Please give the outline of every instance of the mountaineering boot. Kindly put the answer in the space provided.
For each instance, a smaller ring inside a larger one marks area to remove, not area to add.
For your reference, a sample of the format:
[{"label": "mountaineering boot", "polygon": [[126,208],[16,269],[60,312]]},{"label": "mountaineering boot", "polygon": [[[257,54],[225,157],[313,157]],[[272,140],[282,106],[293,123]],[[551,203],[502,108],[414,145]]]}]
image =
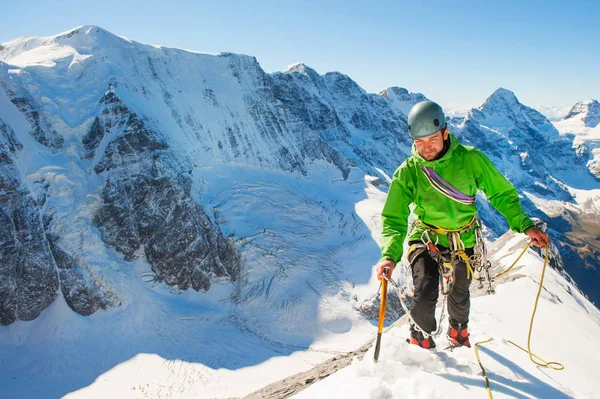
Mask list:
[{"label": "mountaineering boot", "polygon": [[432,349],[436,347],[435,343],[432,337],[425,338],[421,331],[411,331],[411,333],[410,338],[407,339],[407,343],[414,345],[416,345],[426,349]]},{"label": "mountaineering boot", "polygon": [[469,337],[468,328],[459,328],[457,329],[450,326],[447,334],[451,345],[455,347],[459,347],[464,346],[470,348],[471,346],[469,341]]}]

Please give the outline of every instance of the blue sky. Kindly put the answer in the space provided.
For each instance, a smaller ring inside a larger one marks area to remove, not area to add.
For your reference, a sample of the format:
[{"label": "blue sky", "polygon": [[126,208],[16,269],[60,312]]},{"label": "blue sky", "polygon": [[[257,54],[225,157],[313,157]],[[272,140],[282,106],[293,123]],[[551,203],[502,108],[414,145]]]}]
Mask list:
[{"label": "blue sky", "polygon": [[311,1],[153,1],[104,0],[100,2],[64,0],[46,1],[30,0],[21,2],[0,0],[3,13],[0,29],[0,43],[21,36],[50,36],[81,25],[97,25],[114,33],[140,42],[214,53],[225,51],[254,55],[266,72],[280,71],[293,62],[302,62],[322,73],[339,71],[348,75],[369,92],[378,92],[390,86],[400,86],[423,94],[448,108],[479,106],[498,86],[512,90],[523,103],[530,106],[569,106],[580,100],[600,97],[600,2],[595,0],[545,1],[466,1]]}]

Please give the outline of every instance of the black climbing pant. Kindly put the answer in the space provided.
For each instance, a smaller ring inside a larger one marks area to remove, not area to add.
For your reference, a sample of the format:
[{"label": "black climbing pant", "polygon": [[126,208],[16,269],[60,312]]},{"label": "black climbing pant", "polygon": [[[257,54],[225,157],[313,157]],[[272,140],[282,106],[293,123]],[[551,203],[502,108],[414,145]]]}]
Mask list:
[{"label": "black climbing pant", "polygon": [[[414,295],[410,312],[413,319],[426,333],[433,333],[437,328],[437,323],[435,317],[435,310],[439,292],[439,273],[437,261],[430,256],[427,248],[420,247],[409,253],[408,258],[411,266],[414,285]],[[455,266],[455,278],[453,290],[448,296],[447,305],[450,325],[454,328],[461,329],[466,328],[469,320],[470,304],[470,296],[469,287],[472,280],[467,278],[467,271],[465,263],[461,260]],[[445,258],[450,258],[449,249],[438,245],[438,249]],[[468,256],[473,256],[473,248],[467,248],[465,251]],[[419,241],[410,241],[409,245],[422,243]]]}]

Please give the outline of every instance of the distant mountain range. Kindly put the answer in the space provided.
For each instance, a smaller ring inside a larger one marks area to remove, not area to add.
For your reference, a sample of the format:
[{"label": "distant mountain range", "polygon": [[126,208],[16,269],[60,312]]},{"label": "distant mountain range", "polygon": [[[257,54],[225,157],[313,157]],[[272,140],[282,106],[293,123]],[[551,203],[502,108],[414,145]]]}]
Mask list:
[{"label": "distant mountain range", "polygon": [[[281,73],[265,74],[254,57],[227,53],[211,55],[142,44],[115,35],[96,26],[83,26],[56,36],[21,38],[0,45],[0,282],[0,321],[4,326],[18,320],[33,320],[60,296],[73,311],[83,315],[131,303],[138,288],[150,282],[163,284],[176,294],[191,289],[204,293],[216,285],[229,291],[231,318],[251,328],[269,326],[281,334],[300,334],[317,327],[309,315],[324,295],[341,295],[352,305],[349,286],[366,281],[378,256],[377,243],[354,209],[365,197],[365,189],[385,189],[387,179],[411,151],[405,118],[411,106],[427,97],[394,86],[376,94],[367,93],[349,77],[336,71],[322,75],[303,64],[294,64]],[[549,222],[553,239],[559,244],[569,273],[592,300],[599,301],[600,267],[597,228],[600,180],[596,134],[600,114],[597,101],[577,103],[563,120],[553,123],[537,111],[520,103],[512,91],[499,88],[479,107],[447,121],[461,141],[481,148],[519,189],[527,212]],[[498,237],[508,226],[483,197],[478,199],[489,238]],[[277,324],[292,314],[289,325]],[[367,255],[356,257],[357,247]],[[125,271],[136,269],[135,278]]]}]

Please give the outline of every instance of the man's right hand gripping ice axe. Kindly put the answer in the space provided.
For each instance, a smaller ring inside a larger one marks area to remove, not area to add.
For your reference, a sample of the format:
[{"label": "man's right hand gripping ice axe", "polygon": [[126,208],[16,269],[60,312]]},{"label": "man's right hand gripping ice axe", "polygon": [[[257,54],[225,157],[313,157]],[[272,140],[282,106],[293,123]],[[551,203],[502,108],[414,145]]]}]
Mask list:
[{"label": "man's right hand gripping ice axe", "polygon": [[391,279],[391,276],[395,267],[395,263],[392,260],[388,259],[384,259],[377,264],[376,269],[377,276],[378,280],[382,280],[384,271],[384,269],[388,269],[386,271],[386,276]]}]

